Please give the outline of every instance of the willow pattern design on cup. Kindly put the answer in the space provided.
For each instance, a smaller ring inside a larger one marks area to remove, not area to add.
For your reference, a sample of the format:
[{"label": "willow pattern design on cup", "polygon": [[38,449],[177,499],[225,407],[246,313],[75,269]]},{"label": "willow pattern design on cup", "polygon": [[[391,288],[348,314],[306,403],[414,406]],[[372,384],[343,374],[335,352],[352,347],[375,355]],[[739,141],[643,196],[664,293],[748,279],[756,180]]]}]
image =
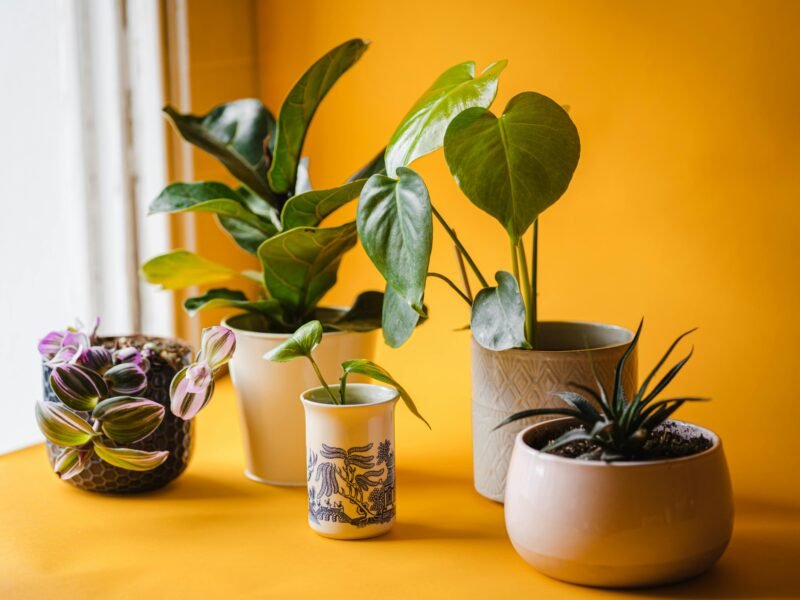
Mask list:
[{"label": "willow pattern design on cup", "polygon": [[318,524],[323,521],[346,523],[359,527],[390,522],[395,517],[395,489],[394,456],[391,443],[388,439],[378,444],[377,453],[371,454],[374,443],[347,449],[329,446],[323,443],[319,453],[309,449],[308,464],[308,485],[309,517],[312,522]]}]

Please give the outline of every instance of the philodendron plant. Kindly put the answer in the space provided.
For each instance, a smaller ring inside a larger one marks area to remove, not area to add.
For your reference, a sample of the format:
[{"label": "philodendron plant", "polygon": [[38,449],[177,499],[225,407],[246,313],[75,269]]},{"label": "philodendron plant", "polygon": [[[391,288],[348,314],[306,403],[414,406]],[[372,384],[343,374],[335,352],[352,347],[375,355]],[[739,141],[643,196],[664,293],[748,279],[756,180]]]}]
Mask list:
[{"label": "philodendron plant", "polygon": [[[166,407],[140,395],[148,388],[148,372],[157,348],[149,342],[142,350],[133,347],[111,348],[97,338],[97,323],[90,332],[81,327],[51,332],[40,341],[38,349],[46,365],[50,367],[49,385],[59,401],[39,401],[35,407],[38,426],[48,441],[61,448],[54,465],[55,472],[65,481],[83,472],[94,456],[111,465],[131,471],[148,471],[160,466],[168,457],[169,451],[147,451],[126,447],[147,438],[157,430],[165,417]],[[203,330],[202,348],[195,362],[182,368],[174,377],[170,389],[170,411],[183,420],[190,420],[210,401],[214,387],[213,376],[231,357],[235,348],[235,337],[231,331],[223,327],[214,327]]]},{"label": "philodendron plant", "polygon": [[609,394],[595,374],[596,389],[576,384],[594,403],[578,393],[570,392],[554,392],[555,396],[563,400],[565,406],[523,410],[505,419],[495,429],[516,421],[537,416],[566,416],[575,418],[580,426],[569,430],[541,449],[545,452],[554,452],[570,444],[584,444],[583,452],[577,457],[583,459],[600,459],[605,461],[632,460],[643,458],[643,450],[652,437],[653,431],[663,423],[686,402],[705,401],[709,398],[689,396],[661,399],[657,398],[681,370],[692,356],[692,351],[670,368],[650,391],[650,385],[679,342],[694,330],[688,331],[678,337],[632,396],[623,389],[623,374],[626,362],[638,341],[642,328],[641,322],[633,340],[619,360],[614,373],[614,387]]},{"label": "philodendron plant", "polygon": [[196,285],[211,285],[233,280],[253,280],[263,285],[258,298],[248,298],[243,291],[219,286],[185,301],[185,309],[192,315],[205,308],[234,307],[255,315],[251,323],[261,331],[289,333],[312,317],[321,320],[327,329],[365,331],[380,327],[382,298],[381,292],[366,292],[359,295],[348,312],[318,308],[319,301],[335,283],[342,256],[358,242],[355,222],[333,227],[320,227],[321,222],[334,211],[357,197],[368,177],[384,168],[382,152],[337,188],[312,190],[309,178],[307,157],[301,156],[306,133],[317,108],[335,82],[360,58],[367,48],[367,42],[356,38],[337,46],[314,63],[295,84],[281,106],[277,120],[258,99],[245,99],[219,105],[203,117],[180,113],[170,106],[164,110],[183,139],[216,157],[241,184],[235,189],[219,182],[174,183],[166,187],[150,206],[150,213],[202,212],[215,214],[220,225],[242,249],[258,257],[261,272],[235,270],[180,248],[147,261],[142,268],[145,279],[166,289],[180,289]]},{"label": "philodendron plant", "polygon": [[354,374],[361,375],[391,386],[397,390],[408,409],[430,428],[429,424],[420,413],[407,391],[384,369],[375,363],[365,359],[351,359],[342,363],[342,374],[340,378],[338,388],[332,389],[325,380],[313,356],[313,350],[319,345],[323,338],[323,327],[321,323],[315,320],[305,324],[296,330],[289,339],[264,355],[265,359],[277,362],[285,362],[304,357],[309,361],[321,385],[326,392],[332,404],[339,405],[347,405],[347,380],[349,375]]},{"label": "philodendron plant", "polygon": [[[511,99],[499,117],[488,110],[495,97],[500,74],[507,62],[500,60],[476,76],[474,62],[458,64],[442,74],[408,112],[389,141],[385,153],[385,172],[371,175],[360,194],[357,221],[359,236],[367,253],[386,281],[382,319],[385,340],[394,348],[408,340],[419,318],[425,316],[423,300],[427,278],[432,277],[446,281],[471,308],[471,330],[477,342],[489,349],[536,348],[536,281],[538,216],[561,197],[568,186],[579,159],[580,145],[577,131],[566,110],[547,97],[534,92],[522,92]],[[496,219],[508,234],[512,272],[498,271],[495,277],[498,286],[491,286],[458,236],[432,203],[423,179],[407,165],[436,150],[443,146],[446,162],[461,190],[476,206]],[[444,275],[429,271],[434,216],[456,247],[463,288]],[[470,268],[481,289],[473,296],[466,268]],[[525,242],[530,244],[530,258],[525,249]],[[523,240],[531,231],[529,243]]]}]

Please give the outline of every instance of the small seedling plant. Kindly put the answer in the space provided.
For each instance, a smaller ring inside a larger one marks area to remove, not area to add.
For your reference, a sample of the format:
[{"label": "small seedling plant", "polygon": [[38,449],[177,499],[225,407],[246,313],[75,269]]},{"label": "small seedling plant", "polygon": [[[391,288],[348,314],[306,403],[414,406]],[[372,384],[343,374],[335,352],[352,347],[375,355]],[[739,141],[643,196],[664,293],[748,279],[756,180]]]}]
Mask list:
[{"label": "small seedling plant", "polygon": [[693,354],[693,349],[667,371],[650,391],[649,386],[681,340],[694,331],[690,330],[679,336],[670,346],[665,354],[645,379],[638,391],[630,397],[623,388],[623,374],[625,365],[639,339],[643,324],[641,321],[632,341],[617,363],[614,376],[614,388],[609,396],[595,373],[596,390],[586,386],[573,384],[594,400],[594,404],[581,394],[563,391],[552,393],[565,402],[563,407],[529,409],[513,414],[494,428],[497,429],[515,421],[538,416],[567,416],[576,419],[580,426],[568,431],[542,448],[543,452],[551,453],[572,443],[586,442],[591,446],[591,450],[577,457],[585,459],[600,459],[606,461],[628,461],[640,458],[643,447],[655,430],[686,402],[708,401],[708,398],[690,396],[661,399],[656,399],[683,368]]},{"label": "small seedling plant", "polygon": [[396,389],[407,408],[430,428],[429,423],[420,413],[408,392],[392,377],[390,373],[374,362],[364,359],[353,359],[342,362],[342,374],[339,380],[338,389],[333,389],[325,380],[313,356],[313,352],[323,339],[323,327],[321,323],[315,320],[307,323],[296,330],[289,339],[264,355],[265,359],[277,362],[286,362],[299,358],[306,358],[310,363],[321,385],[333,405],[347,405],[347,384],[348,376],[352,374],[362,375],[390,386]]}]

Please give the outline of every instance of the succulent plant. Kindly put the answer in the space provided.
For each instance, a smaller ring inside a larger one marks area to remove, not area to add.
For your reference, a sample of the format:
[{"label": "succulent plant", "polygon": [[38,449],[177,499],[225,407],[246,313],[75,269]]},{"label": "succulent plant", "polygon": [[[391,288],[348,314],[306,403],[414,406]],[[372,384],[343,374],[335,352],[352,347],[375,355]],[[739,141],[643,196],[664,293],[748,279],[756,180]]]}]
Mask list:
[{"label": "succulent plant", "polygon": [[264,355],[262,358],[276,362],[287,362],[294,359],[304,357],[309,360],[319,381],[330,399],[332,404],[343,405],[347,403],[347,379],[350,374],[358,374],[394,387],[399,393],[404,403],[410,411],[430,428],[429,424],[420,413],[407,391],[385,369],[373,362],[366,359],[355,359],[347,360],[342,363],[342,373],[338,390],[333,390],[325,380],[313,356],[313,351],[323,339],[323,325],[318,321],[310,321],[296,330],[291,337],[275,348]]},{"label": "succulent plant", "polygon": [[[147,389],[147,374],[156,351],[152,344],[146,344],[142,350],[132,347],[114,349],[104,346],[96,335],[99,319],[89,332],[82,325],[62,331],[51,332],[40,341],[38,348],[46,365],[51,368],[49,385],[60,402],[41,401],[36,404],[36,416],[39,427],[47,440],[62,449],[55,460],[54,469],[62,479],[70,479],[84,470],[94,455],[111,465],[132,471],[146,471],[156,468],[168,458],[168,451],[147,451],[123,447],[147,438],[157,430],[165,416],[165,406],[139,395]],[[170,389],[171,413],[185,420],[192,419],[213,395],[213,374],[232,357],[235,346],[235,334],[223,327],[212,327],[203,331],[202,347],[196,362],[183,368],[175,375]]]},{"label": "succulent plant", "polygon": [[180,289],[196,285],[212,285],[236,280],[261,283],[262,288],[258,298],[248,298],[244,291],[220,286],[185,301],[184,306],[190,315],[207,308],[231,307],[251,313],[248,328],[272,332],[289,332],[313,317],[324,322],[327,329],[366,331],[380,327],[383,293],[369,290],[358,296],[349,312],[318,308],[319,301],[335,283],[342,256],[358,242],[355,222],[333,227],[320,227],[323,220],[337,209],[356,199],[369,176],[384,169],[382,152],[335,189],[311,189],[307,157],[301,156],[305,137],[316,110],[334,84],[365,52],[369,43],[354,38],[330,50],[304,73],[285,98],[277,118],[257,99],[243,99],[218,105],[205,115],[182,114],[168,106],[164,111],[185,140],[217,158],[241,185],[235,189],[219,182],[174,183],[165,188],[150,206],[149,213],[201,212],[215,214],[219,224],[240,248],[258,257],[261,268],[258,272],[236,270],[181,249],[152,258],[141,267],[145,279],[166,289]]},{"label": "succulent plant", "polygon": [[613,392],[609,395],[595,374],[596,390],[582,385],[572,384],[594,400],[594,404],[578,393],[563,391],[552,393],[564,402],[564,407],[530,409],[518,412],[501,422],[495,429],[519,420],[536,416],[567,416],[576,419],[580,427],[569,430],[541,449],[545,452],[551,452],[575,442],[588,442],[592,449],[577,458],[598,458],[608,461],[636,459],[655,428],[663,423],[686,402],[705,401],[709,398],[687,396],[655,400],[677,375],[692,356],[693,349],[666,372],[651,391],[648,387],[680,341],[695,330],[693,329],[682,334],[674,341],[632,397],[623,389],[623,371],[627,360],[637,343],[641,334],[643,322],[641,321],[632,341],[616,365]]}]

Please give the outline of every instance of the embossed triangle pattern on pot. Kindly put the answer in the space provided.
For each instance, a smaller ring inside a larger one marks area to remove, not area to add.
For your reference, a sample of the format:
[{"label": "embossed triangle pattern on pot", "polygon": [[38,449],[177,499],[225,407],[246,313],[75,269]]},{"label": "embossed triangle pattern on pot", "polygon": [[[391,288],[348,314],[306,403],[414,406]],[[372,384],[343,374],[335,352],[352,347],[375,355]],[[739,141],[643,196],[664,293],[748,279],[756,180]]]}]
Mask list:
[{"label": "embossed triangle pattern on pot", "polygon": [[[575,382],[596,389],[591,362],[606,390],[611,391],[616,364],[624,350],[624,346],[574,352],[545,353],[516,350],[495,352],[484,349],[472,340],[472,412],[474,479],[477,492],[498,502],[503,500],[507,470],[516,434],[529,425],[549,417],[532,418],[492,431],[495,426],[510,415],[529,408],[560,406],[563,402],[551,394],[556,391],[578,391]],[[635,351],[626,365],[623,384],[626,390],[632,390],[637,384],[637,361]]]}]

